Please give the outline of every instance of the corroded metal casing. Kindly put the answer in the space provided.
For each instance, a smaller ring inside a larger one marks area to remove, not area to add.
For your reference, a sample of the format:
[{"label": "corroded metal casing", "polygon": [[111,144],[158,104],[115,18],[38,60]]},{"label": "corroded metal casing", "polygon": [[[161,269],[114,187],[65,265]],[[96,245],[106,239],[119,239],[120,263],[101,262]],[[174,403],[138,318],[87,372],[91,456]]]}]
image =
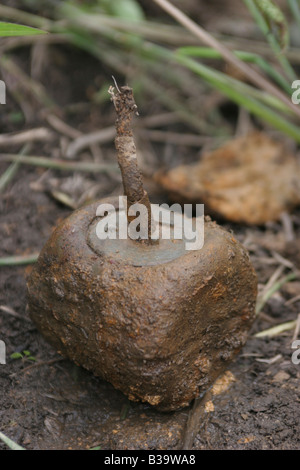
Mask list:
[{"label": "corroded metal casing", "polygon": [[107,241],[96,241],[93,234],[96,220],[96,210],[101,201],[76,211],[58,226],[44,247],[28,280],[28,306],[30,315],[40,331],[58,352],[111,383],[132,400],[141,400],[165,411],[178,409],[187,405],[209,387],[219,374],[223,372],[246,341],[248,331],[254,319],[257,283],[256,275],[243,246],[229,233],[213,222],[205,220],[204,247],[197,251],[184,251],[181,246],[165,240],[156,245],[146,246],[128,239],[115,251]]}]

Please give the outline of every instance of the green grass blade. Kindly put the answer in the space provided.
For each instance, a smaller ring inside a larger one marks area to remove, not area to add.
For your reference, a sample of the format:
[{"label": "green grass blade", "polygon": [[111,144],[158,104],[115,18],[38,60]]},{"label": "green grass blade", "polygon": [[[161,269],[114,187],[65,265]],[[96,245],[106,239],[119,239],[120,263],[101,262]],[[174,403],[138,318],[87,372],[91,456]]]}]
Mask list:
[{"label": "green grass blade", "polygon": [[[17,158],[7,169],[0,177],[0,194],[10,182],[18,171],[20,164],[20,162]],[[21,150],[20,152],[20,156],[25,155],[29,148],[30,148],[30,144],[25,144]]]},{"label": "green grass blade", "polygon": [[285,72],[288,78],[292,81],[296,80],[297,76],[294,70],[289,61],[283,52],[280,44],[273,33],[266,19],[258,7],[254,0],[244,0],[245,5],[246,5],[253,17],[255,21],[265,36],[275,56]]},{"label": "green grass blade", "polygon": [[260,338],[269,337],[273,337],[278,335],[283,332],[288,331],[296,327],[297,321],[298,320],[295,320],[287,322],[274,326],[266,330],[260,331],[259,333],[255,334],[255,337]]},{"label": "green grass blade", "polygon": [[[183,66],[189,69],[198,75],[213,87],[239,105],[282,132],[291,137],[300,143],[300,135],[298,127],[293,124],[279,114],[274,111],[273,107],[290,115],[290,111],[285,104],[273,96],[229,77],[228,76],[177,52],[173,52],[164,47],[158,46],[148,42],[144,42],[141,47],[136,51],[142,59],[154,58],[158,61],[171,64],[172,62]],[[115,55],[109,54],[109,52],[93,45],[84,37],[80,34],[74,33],[73,40],[79,46],[87,50],[101,60],[108,60],[110,66],[114,66],[114,61]],[[130,47],[130,38],[127,43],[125,33],[122,37],[123,45]],[[147,76],[140,78],[147,79]]]},{"label": "green grass blade", "polygon": [[0,22],[0,37],[21,36],[36,35],[47,34],[47,32],[39,29],[17,24],[4,22]]},{"label": "green grass blade", "polygon": [[293,138],[296,142],[300,143],[300,135],[298,126],[296,126],[257,99],[246,93],[242,93],[237,87],[237,81],[235,87],[225,74],[220,73],[189,58],[177,55],[174,59],[175,60],[193,71],[204,79],[216,89],[218,90],[237,104],[243,107],[277,129],[283,132],[287,135]]},{"label": "green grass blade", "polygon": [[40,253],[32,253],[34,254],[26,255],[18,255],[0,258],[0,267],[9,266],[14,266],[32,264],[36,262],[38,258],[39,254]]},{"label": "green grass blade", "polygon": [[0,440],[2,440],[10,449],[15,450],[26,450],[26,449],[22,447],[9,438],[1,432],[0,433]]},{"label": "green grass blade", "polygon": [[17,161],[16,161],[12,163],[7,169],[0,177],[0,193],[4,190],[7,185],[12,179],[16,173],[20,165],[21,164]]},{"label": "green grass blade", "polygon": [[[259,67],[283,89],[289,96],[291,93],[291,83],[287,80],[262,57],[257,54],[249,52],[241,51],[233,51],[236,56],[243,61],[253,63]],[[192,57],[197,57],[205,59],[222,59],[221,54],[217,51],[211,48],[206,47],[190,46],[186,46],[184,47],[178,48],[176,52],[180,54]]]},{"label": "green grass blade", "polygon": [[266,292],[262,298],[258,300],[256,307],[256,314],[258,315],[262,310],[267,302],[272,296],[273,294],[279,290],[282,286],[288,282],[295,280],[299,277],[296,273],[290,273],[282,279],[277,282]]}]

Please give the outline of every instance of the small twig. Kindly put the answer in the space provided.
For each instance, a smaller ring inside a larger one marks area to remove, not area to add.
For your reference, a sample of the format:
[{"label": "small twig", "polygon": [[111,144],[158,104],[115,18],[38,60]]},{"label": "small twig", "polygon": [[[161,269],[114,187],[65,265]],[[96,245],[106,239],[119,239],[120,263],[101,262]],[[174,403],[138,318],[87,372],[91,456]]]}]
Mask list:
[{"label": "small twig", "polygon": [[293,336],[292,341],[293,342],[297,339],[300,331],[300,312],[297,317],[296,324]]},{"label": "small twig", "polygon": [[45,118],[50,125],[58,132],[70,138],[74,139],[79,137],[83,134],[82,133],[76,129],[73,128],[57,116],[51,113],[45,116]]},{"label": "small twig", "polygon": [[116,130],[117,134],[115,140],[118,161],[121,171],[124,190],[124,193],[127,198],[127,216],[129,223],[137,217],[129,215],[130,207],[135,204],[139,204],[146,207],[147,215],[147,224],[148,232],[146,240],[152,243],[152,225],[151,206],[147,192],[144,190],[142,176],[138,166],[136,151],[132,128],[132,118],[134,114],[138,115],[137,108],[134,98],[132,89],[127,86],[122,86],[116,94],[111,86],[108,91],[115,108],[117,116],[116,123]]},{"label": "small twig", "polygon": [[0,192],[2,192],[5,188],[7,185],[12,179],[16,173],[20,165],[19,166],[19,162],[16,161],[12,163],[0,177]]},{"label": "small twig", "polygon": [[34,141],[50,141],[53,137],[53,133],[49,129],[45,128],[34,128],[36,129],[31,129],[20,132],[4,134],[0,134],[0,145],[18,145]]},{"label": "small twig", "polygon": [[132,118],[133,114],[137,113],[137,106],[134,100],[132,89],[128,87],[121,87],[122,92],[114,93],[113,87],[110,87],[109,91],[117,114],[116,127],[117,135],[115,139],[118,160],[122,175],[124,190],[125,195],[128,197],[130,205],[141,201],[144,196],[144,192],[142,176],[138,168],[135,143],[134,143],[132,127]]},{"label": "small twig", "polygon": [[16,318],[24,321],[32,323],[30,319],[23,316],[14,311],[13,309],[7,306],[1,305],[0,308],[0,310],[6,314],[10,315]]},{"label": "small twig", "polygon": [[105,143],[113,141],[115,134],[115,126],[111,126],[104,129],[79,136],[76,137],[69,145],[66,151],[66,158],[72,159],[83,149],[91,146],[96,143],[100,144],[101,143]]},{"label": "small twig", "polygon": [[180,122],[180,118],[177,114],[176,112],[164,112],[157,114],[148,116],[139,120],[137,124],[138,128],[162,126],[176,123]]},{"label": "small twig", "polygon": [[53,198],[62,204],[74,210],[78,207],[76,203],[70,196],[66,194],[61,191],[55,190],[51,190],[50,193]]},{"label": "small twig", "polygon": [[[113,141],[115,134],[115,126],[109,126],[109,127],[96,131],[73,137],[74,139],[67,148],[66,153],[66,158],[72,159],[82,150],[95,144],[102,144],[107,143]],[[177,122],[181,119],[176,113],[172,112],[166,112],[168,113],[157,114],[159,115],[150,116],[140,120],[138,125],[136,127],[144,132],[143,126],[148,127],[160,126]],[[201,138],[199,135],[199,139]]]},{"label": "small twig", "polygon": [[254,359],[258,362],[265,363],[271,365],[275,363],[283,357],[281,356],[283,355],[279,354],[270,359],[258,358]]},{"label": "small twig", "polygon": [[288,306],[298,301],[299,299],[300,301],[300,294],[298,294],[287,301],[285,302],[285,306]]},{"label": "small twig", "polygon": [[112,76],[115,86],[119,94],[121,93],[120,89],[118,87],[116,80],[114,76]]},{"label": "small twig", "polygon": [[[17,159],[17,160],[12,163],[1,176],[0,179],[0,192],[4,190],[7,185],[13,178],[19,169],[20,163],[19,159]],[[23,156],[29,151],[31,147],[31,143],[26,143],[21,149],[19,154],[19,158],[23,155]]]},{"label": "small twig", "polygon": [[207,418],[208,408],[214,397],[221,394],[225,393],[231,384],[237,380],[230,371],[226,371],[224,374],[217,378],[210,388],[203,394],[199,398],[195,399],[193,406],[190,410],[186,425],[185,431],[183,437],[183,444],[181,448],[183,450],[188,450],[192,449],[196,433],[200,431],[200,427]]},{"label": "small twig", "polygon": [[69,145],[64,153],[67,158],[74,158],[81,149],[85,147],[89,147],[93,155],[96,160],[101,160],[100,156],[101,152],[99,148],[96,144],[100,141],[104,142],[108,142],[113,139],[114,133],[114,127],[111,128],[111,134],[105,129],[97,133],[88,134],[84,134],[78,130],[72,127],[66,123],[64,121],[54,114],[50,114],[45,117],[49,123],[57,132],[70,138],[75,140]]},{"label": "small twig", "polygon": [[5,161],[18,161],[23,164],[26,164],[45,168],[49,168],[64,171],[75,171],[94,172],[92,173],[101,172],[106,172],[115,171],[118,169],[117,165],[113,164],[86,162],[72,162],[59,159],[43,157],[41,156],[22,156],[14,154],[1,154],[1,159]]},{"label": "small twig", "polygon": [[268,292],[272,287],[277,280],[283,272],[284,270],[284,266],[280,265],[281,266],[278,266],[266,284],[262,293],[262,296]]},{"label": "small twig", "polygon": [[290,269],[295,269],[295,265],[290,261],[287,259],[283,257],[278,253],[274,251],[271,251],[272,255],[281,265],[286,267]]},{"label": "small twig", "polygon": [[283,212],[281,215],[281,221],[282,223],[285,236],[287,242],[295,240],[295,234],[294,232],[292,220],[290,214]]},{"label": "small twig", "polygon": [[271,315],[266,314],[266,313],[261,311],[259,314],[260,315],[260,319],[264,321],[273,325],[275,325],[277,321],[278,320],[274,319]]},{"label": "small twig", "polygon": [[212,393],[212,389],[209,389],[204,396],[198,397],[200,398],[195,399],[191,409],[190,409],[183,437],[183,440],[181,450],[191,450],[196,436],[196,432],[199,432],[201,425],[204,421],[206,413],[205,409],[205,405],[208,401],[212,399],[213,394]]}]

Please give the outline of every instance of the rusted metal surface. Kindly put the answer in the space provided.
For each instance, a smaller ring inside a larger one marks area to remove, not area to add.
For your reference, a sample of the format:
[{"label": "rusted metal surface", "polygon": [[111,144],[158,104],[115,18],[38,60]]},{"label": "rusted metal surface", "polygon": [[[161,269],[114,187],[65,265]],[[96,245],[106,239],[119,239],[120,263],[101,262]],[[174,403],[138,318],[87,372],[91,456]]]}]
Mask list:
[{"label": "rusted metal surface", "polygon": [[[115,144],[119,166],[121,171],[124,193],[127,197],[128,203],[128,212],[132,205],[136,203],[143,204],[147,209],[148,239],[151,245],[151,206],[148,195],[143,186],[143,180],[141,172],[138,166],[136,147],[133,136],[132,123],[133,115],[138,114],[132,88],[127,86],[123,86],[115,92],[112,86],[109,91],[117,114],[116,125],[116,130],[117,134],[115,140]],[[128,215],[128,220],[131,221],[136,217]]]},{"label": "rusted metal surface", "polygon": [[42,251],[28,281],[28,306],[31,317],[47,340],[63,355],[111,383],[131,400],[147,402],[164,411],[174,410],[186,406],[208,388],[225,369],[246,341],[248,331],[254,319],[257,283],[256,276],[246,251],[232,235],[211,221],[205,221],[205,242],[202,250],[185,252],[179,249],[173,259],[159,257],[159,250],[172,250],[163,243],[155,244],[156,256],[161,261],[153,264],[142,261],[136,251],[136,263],[129,262],[127,255],[106,252],[92,243],[90,233],[100,201],[75,212],[56,229]]}]

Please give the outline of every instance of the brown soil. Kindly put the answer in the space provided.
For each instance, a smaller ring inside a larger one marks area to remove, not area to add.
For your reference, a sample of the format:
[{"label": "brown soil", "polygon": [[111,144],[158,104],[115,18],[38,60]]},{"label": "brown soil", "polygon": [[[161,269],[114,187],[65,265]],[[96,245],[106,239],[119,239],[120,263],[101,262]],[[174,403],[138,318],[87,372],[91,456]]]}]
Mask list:
[{"label": "brown soil", "polygon": [[[30,320],[26,311],[26,278],[31,270],[30,266],[0,267],[0,337],[7,345],[7,365],[0,365],[0,431],[27,449],[88,449],[98,445],[103,449],[180,449],[187,441],[193,449],[300,449],[299,430],[300,409],[299,402],[300,365],[293,365],[291,343],[294,331],[289,331],[268,339],[254,337],[255,333],[277,324],[296,319],[300,309],[300,299],[288,303],[300,293],[299,281],[288,282],[269,300],[252,328],[246,345],[230,368],[235,380],[226,392],[213,397],[210,409],[199,402],[188,408],[172,413],[159,413],[148,405],[129,402],[127,398],[107,383],[60,357],[52,347],[48,345]],[[37,252],[42,248],[58,221],[72,212],[53,196],[53,187],[73,187],[72,195],[76,200],[76,180],[80,187],[97,185],[93,198],[121,192],[119,175],[82,173],[74,178],[74,173],[48,170],[22,165],[1,196],[0,205],[0,257]],[[43,77],[45,88],[62,108],[72,103],[88,103],[79,107],[76,114],[63,114],[64,120],[74,127],[85,132],[113,125],[114,114],[110,104],[94,105],[88,101],[91,91],[113,74],[108,70],[99,70],[99,65],[84,54],[53,46],[52,55],[62,65]],[[265,285],[277,268],[283,264],[282,275],[290,273],[289,263],[297,262],[295,247],[297,242],[292,242],[287,251],[284,224],[278,222],[259,227],[222,224],[247,246],[261,286]],[[3,132],[24,129],[24,123],[15,124],[12,120],[13,112],[20,110],[12,97],[8,96],[6,108],[2,107],[1,126]],[[55,130],[53,141],[33,145],[29,154],[57,156],[62,145],[62,136]],[[153,202],[165,201],[165,196],[146,178],[148,193]],[[300,239],[300,210],[295,210],[291,216],[296,237]],[[37,113],[27,128],[50,125]],[[21,49],[15,56],[21,66],[27,67],[28,54]],[[140,109],[141,116],[160,111],[157,104]],[[105,155],[108,161],[114,159],[113,143],[105,144]],[[29,351],[35,362],[25,356],[21,359],[11,359],[11,353]],[[193,147],[183,148],[188,160],[193,160]],[[185,127],[170,124],[169,130],[189,132]],[[2,152],[17,153],[20,146],[10,146]],[[0,175],[7,169],[8,163],[0,160]],[[163,152],[164,144],[155,146],[157,152]],[[5,445],[0,442],[0,449],[6,449]],[[90,158],[89,153],[82,158]]]},{"label": "brown soil", "polygon": [[[131,403],[111,386],[59,356],[44,340],[26,315],[25,281],[31,267],[2,267],[0,271],[0,304],[12,308],[20,318],[1,311],[0,320],[1,339],[7,344],[7,365],[0,365],[0,415],[1,431],[28,449],[80,449],[100,445],[102,449],[175,449],[181,447],[184,434],[184,428],[190,409],[170,414],[159,413],[147,405]],[[196,426],[194,449],[299,449],[299,390],[300,368],[291,361],[291,332],[269,339],[254,338],[253,334],[273,324],[260,317],[256,322],[245,347],[230,368],[236,379],[227,393],[214,398],[214,411],[203,416]],[[23,168],[3,197],[1,203],[1,255],[36,251],[42,247],[56,221],[70,212],[59,205],[47,195],[30,191],[29,184],[37,178],[37,170]],[[290,283],[279,295],[271,300],[265,310],[272,322],[281,323],[296,318],[300,306],[299,301],[285,307],[285,301],[293,296],[294,283]],[[252,253],[253,261],[259,275],[260,282],[265,283],[274,269],[263,262],[265,251],[257,245]],[[27,359],[10,359],[10,354],[27,350],[37,359],[34,363]],[[242,241],[251,231],[235,226],[235,232]],[[260,362],[256,359],[272,359],[279,355],[278,360],[272,364]],[[272,232],[276,233],[281,227],[274,227]],[[264,229],[258,234],[264,237]]]}]

